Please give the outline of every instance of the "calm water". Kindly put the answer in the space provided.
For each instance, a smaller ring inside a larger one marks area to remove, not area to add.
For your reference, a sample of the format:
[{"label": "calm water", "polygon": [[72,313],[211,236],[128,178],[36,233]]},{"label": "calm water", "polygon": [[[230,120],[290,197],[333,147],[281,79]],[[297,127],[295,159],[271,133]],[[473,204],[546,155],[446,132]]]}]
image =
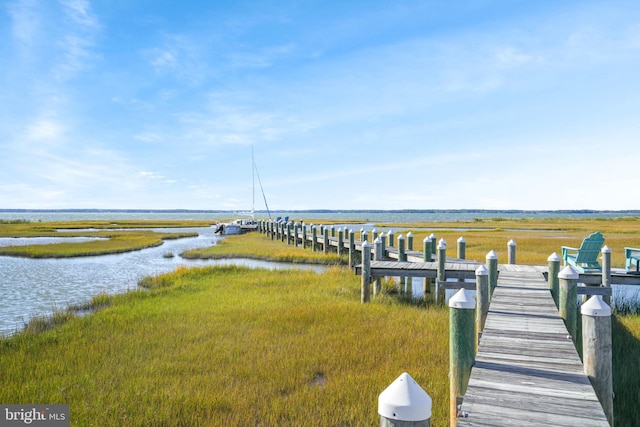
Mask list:
[{"label": "calm water", "polygon": [[[198,237],[167,241],[158,247],[123,254],[65,259],[31,259],[8,257],[0,257],[0,334],[10,334],[23,327],[30,318],[36,315],[49,315],[55,308],[62,309],[71,304],[83,303],[101,292],[117,293],[136,288],[141,277],[172,271],[179,265],[243,264],[251,267],[280,268],[311,268],[322,272],[322,267],[284,264],[247,260],[185,260],[177,256],[167,259],[163,255],[168,252],[178,254],[188,249],[210,246],[219,240],[212,227],[192,229],[199,233]],[[486,211],[428,212],[349,212],[297,212],[273,213],[272,217],[287,216],[295,220],[318,218],[338,220],[362,220],[365,229],[372,229],[375,222],[469,221],[475,218],[514,217],[570,217],[609,218],[625,216],[640,216],[640,212],[600,212],[596,213],[574,212],[565,213],[551,212],[490,212]],[[0,212],[0,220],[58,221],[146,219],[150,220],[177,219],[213,220],[234,217],[235,213],[205,212],[27,212]],[[0,246],[23,244],[48,244],[57,241],[51,238],[0,238]],[[92,238],[65,238],[69,241],[84,241]],[[417,295],[421,294],[421,286],[416,284],[413,291]],[[361,225],[349,225],[355,229],[360,229]],[[162,229],[162,231],[184,231],[183,230]]]},{"label": "calm water", "polygon": [[[86,302],[93,296],[103,292],[113,294],[135,289],[140,278],[174,270],[178,266],[239,264],[251,267],[273,268],[304,268],[321,272],[324,267],[286,264],[243,259],[229,260],[187,260],[180,257],[165,258],[164,254],[168,252],[178,254],[188,249],[210,246],[219,240],[212,227],[192,229],[199,233],[198,237],[166,241],[158,247],[123,254],[65,259],[31,259],[11,257],[0,257],[0,334],[10,334],[21,328],[33,316],[51,314],[54,308],[63,309],[69,305]],[[14,239],[0,239],[1,246]],[[166,231],[182,231],[185,229],[162,229]],[[43,243],[53,243],[52,239],[46,239]],[[26,245],[25,239],[19,239]]]}]

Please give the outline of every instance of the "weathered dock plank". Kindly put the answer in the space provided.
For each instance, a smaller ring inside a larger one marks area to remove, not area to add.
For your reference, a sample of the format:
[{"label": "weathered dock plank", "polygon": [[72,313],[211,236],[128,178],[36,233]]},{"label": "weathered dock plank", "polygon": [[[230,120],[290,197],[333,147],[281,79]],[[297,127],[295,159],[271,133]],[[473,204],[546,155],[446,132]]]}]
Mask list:
[{"label": "weathered dock plank", "polygon": [[541,271],[533,266],[502,266],[497,287],[493,295],[488,315],[469,383],[460,411],[458,426],[547,426],[609,426],[605,414],[583,369],[580,359],[554,304]]}]

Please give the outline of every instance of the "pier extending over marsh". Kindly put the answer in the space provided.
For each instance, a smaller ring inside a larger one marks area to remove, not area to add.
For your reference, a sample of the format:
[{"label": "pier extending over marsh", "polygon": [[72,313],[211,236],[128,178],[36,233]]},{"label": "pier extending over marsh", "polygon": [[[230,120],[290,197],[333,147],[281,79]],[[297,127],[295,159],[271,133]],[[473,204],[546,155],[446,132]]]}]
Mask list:
[{"label": "pier extending over marsh", "polygon": [[[611,321],[597,320],[609,308],[601,299],[610,297],[612,284],[640,284],[640,277],[610,269],[610,262],[606,263],[601,274],[580,274],[568,266],[560,272],[560,258],[555,254],[549,256],[549,266],[522,266],[516,264],[515,241],[508,242],[508,263],[499,265],[494,251],[487,254],[486,264],[464,259],[464,239],[458,240],[458,258],[446,257],[446,243],[425,238],[422,251],[414,251],[412,236],[398,236],[397,246],[392,235],[375,235],[371,244],[367,233],[362,230],[358,241],[353,231],[336,230],[331,227],[317,227],[284,223],[267,222],[259,225],[260,231],[289,244],[326,251],[349,254],[349,264],[362,278],[362,302],[370,301],[370,285],[381,277],[420,277],[425,279],[425,294],[429,292],[429,284],[435,278],[435,300],[439,301],[447,288],[473,289],[478,293],[473,317],[477,319],[471,330],[475,344],[459,351],[471,351],[465,357],[474,361],[465,369],[452,368],[459,355],[451,354],[452,366],[450,373],[452,388],[450,425],[471,426],[541,425],[573,426],[582,425],[608,425],[613,423],[613,396],[611,372]],[[582,314],[583,331],[579,326],[577,294],[582,294],[603,308]],[[452,323],[457,309],[451,304]],[[451,339],[459,333],[452,326]],[[588,286],[578,287],[578,281]],[[580,361],[582,351],[585,362]]]}]

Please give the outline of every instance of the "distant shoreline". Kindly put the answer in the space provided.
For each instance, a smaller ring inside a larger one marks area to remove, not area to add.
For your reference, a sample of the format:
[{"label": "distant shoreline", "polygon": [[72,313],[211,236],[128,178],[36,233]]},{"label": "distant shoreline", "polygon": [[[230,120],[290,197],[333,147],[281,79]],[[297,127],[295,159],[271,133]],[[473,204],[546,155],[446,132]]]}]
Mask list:
[{"label": "distant shoreline", "polygon": [[[611,213],[617,214],[640,215],[640,210],[605,210],[583,209],[569,210],[565,209],[555,210],[544,209],[540,210],[516,209],[401,209],[302,209],[298,210],[294,209],[275,209],[270,212],[287,213],[419,213],[481,213],[534,214],[538,213],[547,214],[551,213],[564,214],[588,214]],[[21,209],[0,209],[0,213],[60,213],[64,212],[73,213],[235,213],[239,210],[173,209],[86,209],[82,208],[74,209]],[[256,210],[255,213],[267,213],[267,210]]]}]

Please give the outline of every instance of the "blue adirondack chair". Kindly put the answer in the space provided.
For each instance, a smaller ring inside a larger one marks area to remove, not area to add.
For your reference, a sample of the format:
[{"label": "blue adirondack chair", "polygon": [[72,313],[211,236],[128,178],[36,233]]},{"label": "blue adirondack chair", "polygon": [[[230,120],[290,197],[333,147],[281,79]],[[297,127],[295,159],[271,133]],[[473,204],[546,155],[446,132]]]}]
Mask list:
[{"label": "blue adirondack chair", "polygon": [[564,265],[571,265],[578,271],[583,273],[588,272],[601,272],[601,267],[598,261],[598,257],[605,240],[603,235],[599,232],[595,232],[583,240],[580,248],[575,248],[566,246],[562,246],[562,257],[564,261]]},{"label": "blue adirondack chair", "polygon": [[[626,268],[626,272],[629,273],[640,274],[640,249],[627,247],[625,248]],[[631,268],[635,266],[635,271]]]}]

